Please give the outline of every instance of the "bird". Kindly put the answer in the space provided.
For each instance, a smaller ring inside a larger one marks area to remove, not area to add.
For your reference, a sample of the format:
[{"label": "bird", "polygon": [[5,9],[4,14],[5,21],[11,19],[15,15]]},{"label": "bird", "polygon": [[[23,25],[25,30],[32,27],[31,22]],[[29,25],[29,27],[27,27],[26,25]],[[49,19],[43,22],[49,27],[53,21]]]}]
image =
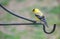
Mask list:
[{"label": "bird", "polygon": [[45,24],[44,25],[48,27],[48,25],[46,19],[44,15],[38,8],[34,8],[32,11],[34,14],[36,18],[36,21],[41,21]]}]

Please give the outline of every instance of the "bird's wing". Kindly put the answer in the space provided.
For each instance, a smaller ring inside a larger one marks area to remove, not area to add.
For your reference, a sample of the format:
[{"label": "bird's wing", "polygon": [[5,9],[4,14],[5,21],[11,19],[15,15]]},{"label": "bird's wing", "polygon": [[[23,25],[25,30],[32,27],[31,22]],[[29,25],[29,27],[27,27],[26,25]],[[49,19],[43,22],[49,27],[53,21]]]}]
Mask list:
[{"label": "bird's wing", "polygon": [[46,20],[44,16],[40,16],[35,14],[36,17],[40,20],[44,22],[46,21]]},{"label": "bird's wing", "polygon": [[44,22],[44,26],[45,24],[48,28],[48,25],[44,16],[34,15],[43,22]]},{"label": "bird's wing", "polygon": [[41,19],[45,16],[42,16],[35,14],[35,16],[39,19]]}]

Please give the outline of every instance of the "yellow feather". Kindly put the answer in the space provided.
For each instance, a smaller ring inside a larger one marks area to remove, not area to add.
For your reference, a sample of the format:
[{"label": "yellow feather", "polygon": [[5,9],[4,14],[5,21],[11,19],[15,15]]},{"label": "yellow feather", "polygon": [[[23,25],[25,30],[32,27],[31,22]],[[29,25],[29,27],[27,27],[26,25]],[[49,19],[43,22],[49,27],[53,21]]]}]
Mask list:
[{"label": "yellow feather", "polygon": [[43,13],[38,9],[34,9],[33,13],[39,15],[39,16],[43,16]]},{"label": "yellow feather", "polygon": [[36,17],[35,16],[36,21],[40,21],[40,19],[39,19]]}]

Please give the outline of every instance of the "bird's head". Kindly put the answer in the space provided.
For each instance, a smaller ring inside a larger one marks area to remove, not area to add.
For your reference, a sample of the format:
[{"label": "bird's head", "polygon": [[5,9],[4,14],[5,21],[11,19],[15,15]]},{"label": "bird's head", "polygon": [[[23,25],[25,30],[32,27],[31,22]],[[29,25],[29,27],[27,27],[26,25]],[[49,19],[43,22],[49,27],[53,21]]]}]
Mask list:
[{"label": "bird's head", "polygon": [[37,13],[41,11],[40,10],[36,8],[32,10],[33,13]]}]

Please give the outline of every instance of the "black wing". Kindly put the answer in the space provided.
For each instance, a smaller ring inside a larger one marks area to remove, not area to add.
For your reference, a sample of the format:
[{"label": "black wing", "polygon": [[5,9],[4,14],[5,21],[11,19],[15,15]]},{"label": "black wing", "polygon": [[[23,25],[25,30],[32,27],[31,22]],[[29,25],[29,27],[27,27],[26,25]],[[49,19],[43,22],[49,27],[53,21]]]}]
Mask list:
[{"label": "black wing", "polygon": [[40,16],[35,14],[35,16],[41,20],[43,23],[44,21],[44,26],[45,24],[48,28],[48,25],[44,16]]}]

